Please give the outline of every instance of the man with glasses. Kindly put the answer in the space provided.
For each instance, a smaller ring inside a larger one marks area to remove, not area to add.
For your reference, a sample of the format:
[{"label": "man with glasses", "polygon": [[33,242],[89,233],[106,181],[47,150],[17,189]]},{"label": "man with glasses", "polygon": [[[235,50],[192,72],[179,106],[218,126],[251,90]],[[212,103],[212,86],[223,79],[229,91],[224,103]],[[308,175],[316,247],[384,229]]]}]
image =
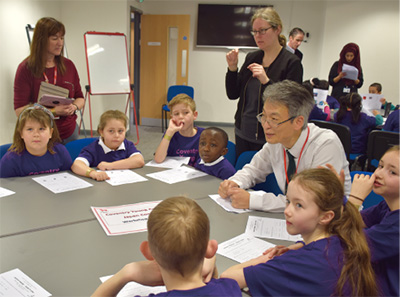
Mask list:
[{"label": "man with glasses", "polygon": [[309,92],[301,85],[292,81],[287,80],[270,85],[264,93],[264,104],[262,113],[257,116],[258,121],[262,124],[267,142],[260,151],[256,153],[250,163],[246,165],[233,176],[220,184],[218,192],[221,197],[231,199],[233,207],[275,212],[281,212],[285,209],[286,197],[282,194],[277,196],[273,193],[268,193],[261,191],[249,192],[245,191],[258,183],[264,182],[269,174],[274,173],[279,187],[282,193],[286,193],[287,186],[294,173],[307,169],[331,164],[338,173],[343,169],[345,174],[345,194],[350,193],[351,181],[349,171],[349,167],[343,147],[338,137],[333,131],[320,128],[312,124],[308,124],[308,117],[315,103]]}]

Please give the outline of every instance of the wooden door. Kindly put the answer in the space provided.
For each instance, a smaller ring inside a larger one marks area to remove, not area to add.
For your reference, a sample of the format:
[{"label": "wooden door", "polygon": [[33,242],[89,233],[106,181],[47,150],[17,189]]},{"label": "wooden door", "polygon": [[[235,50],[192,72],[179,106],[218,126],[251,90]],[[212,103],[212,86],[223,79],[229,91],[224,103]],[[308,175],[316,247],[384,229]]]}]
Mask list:
[{"label": "wooden door", "polygon": [[[161,125],[161,106],[166,103],[166,95],[169,84],[187,85],[188,81],[188,57],[189,43],[190,21],[190,15],[142,15],[141,20],[141,41],[140,84],[140,112],[141,124],[155,126]],[[171,74],[173,78],[171,84]]]}]

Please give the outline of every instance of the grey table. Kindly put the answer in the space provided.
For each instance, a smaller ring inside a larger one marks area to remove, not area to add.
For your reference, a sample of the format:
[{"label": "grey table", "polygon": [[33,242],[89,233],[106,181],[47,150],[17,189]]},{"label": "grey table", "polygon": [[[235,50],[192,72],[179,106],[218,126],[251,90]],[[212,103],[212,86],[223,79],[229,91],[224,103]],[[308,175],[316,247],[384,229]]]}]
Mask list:
[{"label": "grey table", "polygon": [[[195,199],[208,215],[211,223],[211,237],[220,243],[244,232],[249,215],[283,218],[283,214],[273,214],[258,212],[240,214],[228,213],[207,196],[217,191],[220,180],[211,176],[207,176],[176,184],[169,185],[150,178],[148,182],[144,182],[114,187],[104,182],[88,181],[95,185],[91,188],[60,194],[54,194],[33,181],[29,177],[1,180],[1,185],[16,192],[17,194],[0,199],[1,223],[0,254],[0,273],[16,268],[20,269],[54,296],[89,296],[100,284],[99,277],[114,274],[128,262],[144,260],[139,250],[140,243],[147,238],[147,232],[116,236],[107,236],[91,211],[90,206],[108,206],[164,199],[171,196],[184,194]],[[217,255],[217,265],[220,272],[237,263],[230,259]],[[150,166],[134,171],[142,175],[159,170]],[[286,241],[268,240],[273,243],[288,245]]]},{"label": "grey table", "polygon": [[145,166],[144,168],[137,169],[133,171],[145,177],[149,181],[117,186],[112,186],[105,182],[97,182],[91,179],[80,177],[94,185],[93,187],[57,194],[53,193],[33,180],[32,177],[24,177],[0,179],[1,186],[17,193],[0,199],[0,237],[4,237],[27,232],[87,221],[96,219],[89,206],[107,206],[129,204],[145,201],[162,200],[169,197],[179,195],[186,195],[191,198],[196,199],[203,197],[208,193],[217,193],[220,180],[212,176],[205,176],[193,180],[170,185],[146,176],[146,174],[163,170],[159,168]]}]

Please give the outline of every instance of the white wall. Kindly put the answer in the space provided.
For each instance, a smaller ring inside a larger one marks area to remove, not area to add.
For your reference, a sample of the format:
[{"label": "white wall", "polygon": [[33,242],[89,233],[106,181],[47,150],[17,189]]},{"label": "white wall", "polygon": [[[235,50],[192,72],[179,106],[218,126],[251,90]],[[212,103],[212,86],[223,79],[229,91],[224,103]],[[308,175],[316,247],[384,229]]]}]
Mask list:
[{"label": "white wall", "polygon": [[[132,0],[78,0],[74,1],[62,0],[0,0],[0,36],[1,44],[0,91],[1,125],[0,144],[11,142],[16,118],[13,109],[13,81],[17,66],[29,53],[25,27],[27,23],[35,24],[38,19],[45,16],[51,16],[63,22],[66,27],[66,42],[69,56],[74,62],[80,74],[82,90],[87,83],[87,75],[83,36],[86,31],[122,32],[129,36],[129,9],[131,5],[142,10],[146,14],[191,14],[191,45],[189,51],[189,84],[195,87],[195,98],[199,112],[199,121],[203,121],[233,123],[233,116],[236,109],[236,101],[229,101],[225,95],[224,81],[226,69],[225,55],[228,50],[195,48],[195,35],[198,3],[211,3],[210,1],[186,0],[146,0],[142,3]],[[340,1],[293,0],[281,1],[267,1],[279,12],[284,24],[283,32],[286,36],[291,27],[298,26],[311,33],[308,41],[300,46],[303,53],[304,79],[314,77],[327,78],[331,65],[338,59],[341,48],[348,42],[355,42],[360,45],[362,65],[366,81],[360,92],[367,92],[369,83],[380,81],[383,85],[383,93],[389,101],[399,104],[399,4],[397,0],[367,1],[358,0]],[[96,129],[99,115],[106,109],[125,109],[126,96],[91,96],[94,127]],[[212,3],[243,4],[241,0],[219,0]],[[264,4],[265,0],[247,0],[252,4]],[[88,107],[85,116],[86,129],[89,125],[88,114]],[[240,53],[240,64],[244,60],[245,52]]]}]

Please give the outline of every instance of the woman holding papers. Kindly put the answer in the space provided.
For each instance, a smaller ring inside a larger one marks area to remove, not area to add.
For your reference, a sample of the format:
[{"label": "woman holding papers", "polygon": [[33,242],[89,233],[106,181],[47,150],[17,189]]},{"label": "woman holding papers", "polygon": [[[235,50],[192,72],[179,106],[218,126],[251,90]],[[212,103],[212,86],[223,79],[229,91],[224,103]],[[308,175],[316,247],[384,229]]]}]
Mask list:
[{"label": "woman holding papers", "polygon": [[361,66],[360,61],[360,51],[358,45],[354,43],[347,43],[343,48],[340,53],[340,57],[339,61],[336,61],[331,68],[329,75],[329,84],[333,87],[331,95],[338,100],[343,96],[350,93],[356,92],[363,84],[363,75]]},{"label": "woman holding papers", "polygon": [[288,187],[285,214],[287,230],[290,235],[300,234],[304,241],[304,246],[296,250],[290,250],[282,255],[273,258],[268,254],[234,266],[222,273],[221,277],[235,279],[241,288],[248,287],[252,296],[377,296],[377,287],[374,273],[371,263],[371,256],[363,230],[363,222],[357,208],[344,197],[343,186],[336,174],[325,168],[316,168],[303,171],[293,177]]},{"label": "woman holding papers", "polygon": [[20,63],[16,72],[14,84],[14,107],[17,117],[27,105],[40,101],[39,95],[48,94],[72,98],[71,104],[54,106],[51,110],[56,119],[56,124],[60,133],[60,136],[64,144],[70,141],[78,138],[78,127],[76,123],[77,114],[75,114],[78,110],[82,109],[85,103],[81,89],[79,75],[72,61],[63,56],[65,28],[63,24],[53,18],[46,17],[39,20],[36,24],[30,50],[30,55]]}]

